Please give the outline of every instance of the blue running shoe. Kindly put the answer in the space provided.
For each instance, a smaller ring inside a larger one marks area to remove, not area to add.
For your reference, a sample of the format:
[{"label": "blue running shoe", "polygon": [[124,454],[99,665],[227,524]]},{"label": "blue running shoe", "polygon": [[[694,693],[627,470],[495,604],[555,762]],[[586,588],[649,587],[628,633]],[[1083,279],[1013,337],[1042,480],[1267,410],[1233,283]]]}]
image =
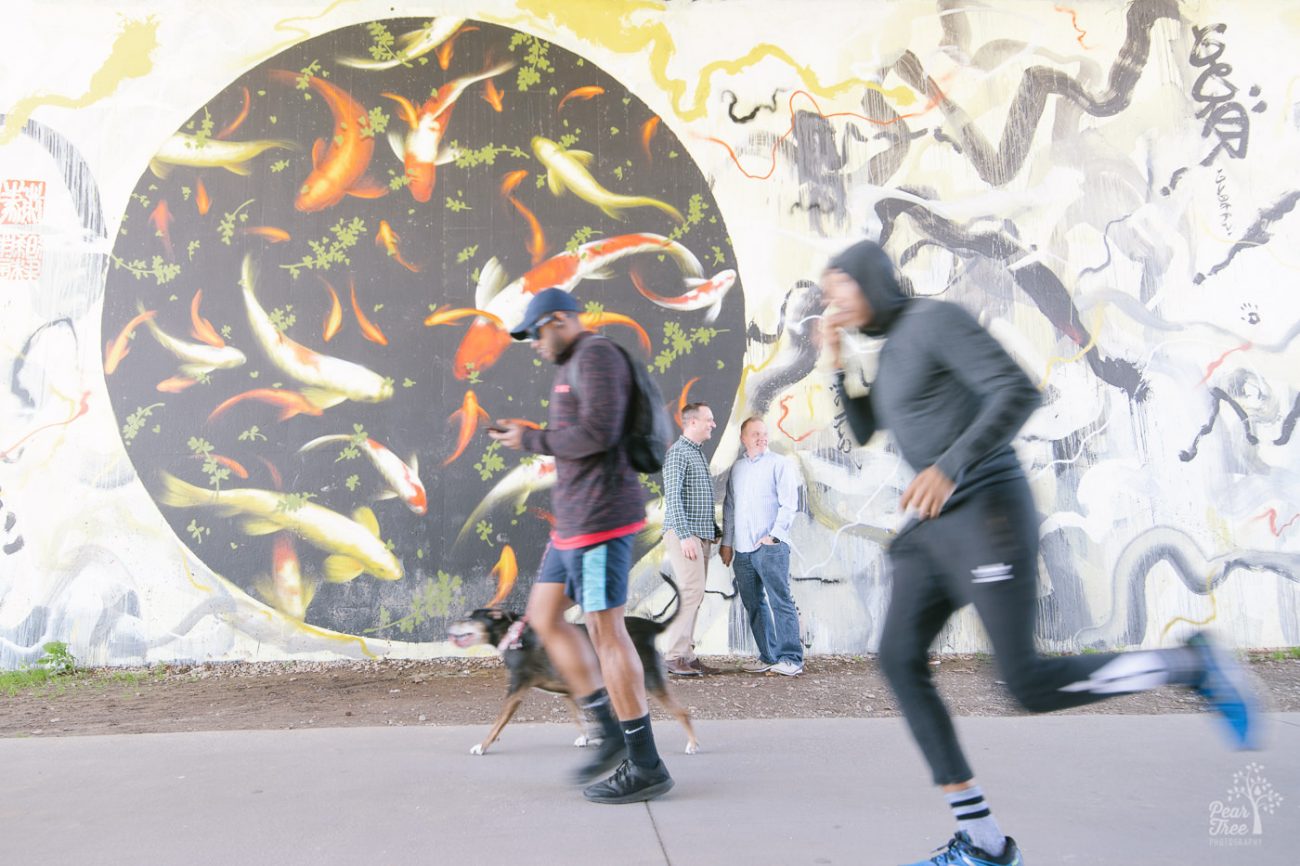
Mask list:
[{"label": "blue running shoe", "polygon": [[1194,688],[1225,721],[1233,746],[1238,749],[1259,749],[1261,718],[1256,692],[1248,674],[1231,654],[1218,645],[1204,632],[1198,632],[1188,639],[1187,646],[1198,652],[1206,671],[1201,682]]},{"label": "blue running shoe", "polygon": [[944,848],[936,850],[930,859],[911,864],[907,866],[1023,866],[1024,862],[1017,845],[1012,837],[1006,837],[1006,848],[1001,856],[995,858],[972,844],[967,833],[959,830]]}]

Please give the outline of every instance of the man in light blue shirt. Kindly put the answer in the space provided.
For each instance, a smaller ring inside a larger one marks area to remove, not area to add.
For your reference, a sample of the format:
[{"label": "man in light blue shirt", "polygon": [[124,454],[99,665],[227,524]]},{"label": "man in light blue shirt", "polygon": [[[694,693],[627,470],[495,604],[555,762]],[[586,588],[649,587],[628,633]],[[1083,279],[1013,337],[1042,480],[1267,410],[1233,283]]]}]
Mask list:
[{"label": "man in light blue shirt", "polygon": [[720,557],[725,565],[731,565],[734,557],[736,583],[759,653],[759,661],[743,668],[752,673],[772,672],[793,677],[803,673],[803,647],[800,640],[798,613],[790,588],[789,571],[790,550],[787,539],[797,508],[799,483],[797,471],[788,458],[768,451],[768,431],[761,417],[750,417],[740,427],[744,454],[731,467],[724,503],[724,523]]}]

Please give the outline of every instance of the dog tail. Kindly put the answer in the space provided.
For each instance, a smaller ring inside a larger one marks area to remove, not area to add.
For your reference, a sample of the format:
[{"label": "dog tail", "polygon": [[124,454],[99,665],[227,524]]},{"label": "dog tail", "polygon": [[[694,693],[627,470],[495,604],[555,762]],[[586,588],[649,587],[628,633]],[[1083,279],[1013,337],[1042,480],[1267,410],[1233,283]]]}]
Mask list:
[{"label": "dog tail", "polygon": [[[673,596],[652,620],[657,626],[659,632],[665,631],[680,613],[680,589],[668,572],[660,572],[660,577],[673,589]],[[672,614],[665,619],[661,619],[670,607],[674,607]]]}]

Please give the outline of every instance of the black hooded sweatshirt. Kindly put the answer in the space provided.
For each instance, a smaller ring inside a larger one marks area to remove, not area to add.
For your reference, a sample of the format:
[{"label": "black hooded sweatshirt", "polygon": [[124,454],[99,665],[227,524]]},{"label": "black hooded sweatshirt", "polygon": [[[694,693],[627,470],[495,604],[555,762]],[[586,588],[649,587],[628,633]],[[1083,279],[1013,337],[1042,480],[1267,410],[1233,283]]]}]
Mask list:
[{"label": "black hooded sweatshirt", "polygon": [[1019,366],[964,308],[954,303],[904,296],[889,257],[877,244],[863,240],[837,255],[829,265],[856,280],[871,307],[872,321],[862,332],[885,339],[874,381],[867,396],[852,398],[844,392],[842,372],[835,381],[852,433],[863,445],[880,429],[892,429],[901,454],[917,473],[934,465],[957,485],[945,508],[953,507],[976,490],[1024,475],[1010,442],[1041,401],[1039,392]]}]

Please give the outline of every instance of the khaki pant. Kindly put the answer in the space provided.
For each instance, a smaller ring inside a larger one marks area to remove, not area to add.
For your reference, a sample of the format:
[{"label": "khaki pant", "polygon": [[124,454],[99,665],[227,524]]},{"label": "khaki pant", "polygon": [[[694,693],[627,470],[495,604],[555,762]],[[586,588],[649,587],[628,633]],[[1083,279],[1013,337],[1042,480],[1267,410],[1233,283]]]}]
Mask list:
[{"label": "khaki pant", "polygon": [[699,608],[704,597],[707,577],[707,564],[713,542],[697,538],[701,551],[699,558],[693,561],[686,558],[682,551],[681,543],[674,531],[666,530],[664,537],[664,543],[680,593],[680,610],[664,634],[663,642],[665,659],[689,661],[695,658],[693,637]]}]

